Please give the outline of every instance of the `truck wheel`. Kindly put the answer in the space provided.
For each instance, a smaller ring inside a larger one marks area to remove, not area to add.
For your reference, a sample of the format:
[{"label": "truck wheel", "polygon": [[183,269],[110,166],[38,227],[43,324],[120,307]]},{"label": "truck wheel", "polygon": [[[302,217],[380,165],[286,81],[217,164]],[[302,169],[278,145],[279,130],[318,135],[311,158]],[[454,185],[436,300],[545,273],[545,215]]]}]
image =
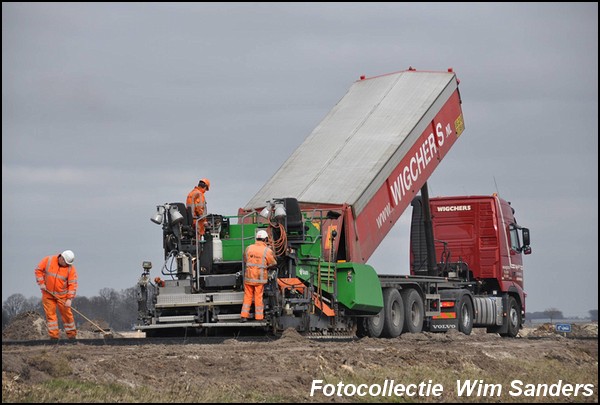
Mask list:
[{"label": "truck wheel", "polygon": [[422,299],[418,292],[414,289],[410,289],[402,291],[402,295],[405,311],[405,318],[403,331],[411,333],[419,333],[422,331],[424,319],[424,307]]},{"label": "truck wheel", "polygon": [[472,331],[473,327],[473,306],[470,299],[467,295],[463,295],[460,300],[458,306],[457,310],[458,324],[459,331],[466,335],[470,335]]},{"label": "truck wheel", "polygon": [[380,338],[383,330],[384,322],[384,313],[385,307],[380,310],[380,311],[377,315],[369,317],[367,320],[367,331],[369,336],[376,338]]},{"label": "truck wheel", "polygon": [[516,300],[513,296],[508,296],[508,310],[507,315],[508,329],[507,333],[500,335],[510,337],[516,337],[519,331],[521,323],[521,312]]},{"label": "truck wheel", "polygon": [[387,288],[383,290],[384,312],[384,317],[383,336],[393,338],[398,337],[402,332],[404,325],[404,321],[405,315],[403,301],[400,292],[394,288]]}]

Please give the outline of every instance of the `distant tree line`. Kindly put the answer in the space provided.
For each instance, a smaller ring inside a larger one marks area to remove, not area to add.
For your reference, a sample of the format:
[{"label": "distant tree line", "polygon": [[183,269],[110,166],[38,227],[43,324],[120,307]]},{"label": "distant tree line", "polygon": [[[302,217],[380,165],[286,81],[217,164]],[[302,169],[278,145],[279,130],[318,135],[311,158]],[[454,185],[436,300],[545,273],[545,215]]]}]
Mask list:
[{"label": "distant tree line", "polygon": [[549,319],[553,320],[558,319],[564,319],[564,314],[559,310],[554,308],[550,308],[543,311],[531,312],[526,312],[526,319],[530,320],[539,319]]},{"label": "distant tree line", "polygon": [[[78,327],[88,321],[77,312],[79,312],[94,322],[105,321],[112,330],[131,330],[137,318],[137,295],[136,286],[119,291],[109,288],[104,288],[99,291],[99,295],[89,298],[85,296],[76,296],[72,303],[72,307],[76,309],[73,313]],[[26,298],[18,292],[8,297],[2,304],[2,330],[14,320],[16,316],[22,313],[31,311],[39,313],[41,317],[45,319],[45,315],[41,301],[41,296]],[[62,320],[59,313],[58,318],[62,330]]]},{"label": "distant tree line", "polygon": [[[550,321],[557,320],[565,319],[563,312],[556,308],[548,308],[543,311],[531,312],[526,313],[526,320],[543,319],[550,319]],[[598,309],[588,310],[590,320],[593,322],[598,322]]]}]

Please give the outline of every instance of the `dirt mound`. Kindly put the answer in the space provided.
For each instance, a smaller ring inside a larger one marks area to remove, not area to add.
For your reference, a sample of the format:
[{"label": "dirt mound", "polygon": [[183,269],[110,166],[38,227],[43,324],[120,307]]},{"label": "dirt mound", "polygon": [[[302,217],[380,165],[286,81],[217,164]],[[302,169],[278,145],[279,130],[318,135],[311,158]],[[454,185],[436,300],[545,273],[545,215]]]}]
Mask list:
[{"label": "dirt mound", "polygon": [[577,325],[580,327],[580,332],[583,333],[589,334],[593,337],[598,337],[598,326],[597,322],[592,324]]},{"label": "dirt mound", "polygon": [[116,332],[111,331],[108,323],[104,320],[88,320],[78,327],[77,339],[92,339],[109,338],[124,337],[124,336]]},{"label": "dirt mound", "polygon": [[[29,311],[18,314],[4,330],[2,333],[2,340],[14,340],[18,341],[48,339],[47,328],[45,318],[35,311]],[[123,337],[115,332],[111,332],[107,322],[102,320],[92,321],[102,328],[103,331],[88,321],[81,325],[78,329],[77,339],[94,339],[106,337]],[[60,339],[67,339],[64,330],[60,330]]]},{"label": "dirt mound", "polygon": [[523,334],[528,337],[544,337],[563,336],[575,338],[598,338],[598,324],[570,324],[571,330],[570,332],[566,332],[558,331],[555,324],[550,323],[544,323],[528,333]]},{"label": "dirt mound", "polygon": [[289,328],[285,329],[280,338],[277,342],[280,343],[291,343],[295,342],[299,343],[303,342],[307,342],[307,338],[303,336],[294,328]]},{"label": "dirt mound", "polygon": [[270,344],[277,346],[286,347],[290,345],[295,346],[300,346],[309,347],[317,345],[322,338],[327,340],[328,336],[316,335],[303,335],[298,332],[295,328],[289,327],[283,331],[279,338],[277,338]]},{"label": "dirt mound", "polygon": [[79,331],[100,332],[104,331],[106,332],[110,330],[109,325],[106,321],[102,320],[94,320],[90,321],[86,321],[79,327]]},{"label": "dirt mound", "polygon": [[30,311],[18,314],[2,333],[2,340],[37,340],[47,338],[47,331],[45,319],[38,313],[33,311]]}]

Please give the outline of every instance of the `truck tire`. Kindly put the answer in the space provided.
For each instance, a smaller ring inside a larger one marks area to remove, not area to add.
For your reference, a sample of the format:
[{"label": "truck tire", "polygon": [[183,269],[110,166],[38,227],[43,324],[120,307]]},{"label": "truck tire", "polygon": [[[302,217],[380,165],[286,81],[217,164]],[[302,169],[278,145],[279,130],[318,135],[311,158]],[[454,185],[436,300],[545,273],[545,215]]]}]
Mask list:
[{"label": "truck tire", "polygon": [[385,307],[380,310],[380,311],[377,315],[369,317],[367,320],[367,331],[369,336],[372,337],[377,338],[381,337],[384,325],[384,313]]},{"label": "truck tire", "polygon": [[403,332],[419,333],[423,330],[424,314],[424,306],[422,298],[415,289],[406,289],[408,290],[403,290],[401,294],[404,302],[405,315]]},{"label": "truck tire", "polygon": [[518,304],[516,300],[513,296],[508,296],[508,308],[507,315],[508,331],[500,336],[512,337],[516,337],[519,331],[521,323],[521,312]]},{"label": "truck tire", "polygon": [[469,297],[465,293],[460,299],[458,304],[457,311],[458,330],[466,335],[470,335],[472,331],[474,319],[473,318],[473,306],[471,301]]},{"label": "truck tire", "polygon": [[394,288],[387,288],[383,290],[384,312],[384,323],[382,336],[392,338],[398,337],[402,332],[404,325],[405,312],[404,309],[403,300],[399,291]]}]

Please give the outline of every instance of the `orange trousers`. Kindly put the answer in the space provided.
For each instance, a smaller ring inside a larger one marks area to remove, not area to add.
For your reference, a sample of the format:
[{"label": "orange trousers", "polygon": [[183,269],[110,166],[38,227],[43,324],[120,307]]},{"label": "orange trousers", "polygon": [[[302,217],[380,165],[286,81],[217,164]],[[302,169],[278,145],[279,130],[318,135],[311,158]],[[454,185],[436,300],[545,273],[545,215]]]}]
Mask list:
[{"label": "orange trousers", "polygon": [[264,320],[264,309],[263,298],[264,284],[252,285],[244,284],[244,295],[242,309],[241,314],[241,318],[249,318],[250,314],[250,309],[254,297],[255,315],[255,320]]},{"label": "orange trousers", "polygon": [[42,303],[46,316],[46,320],[49,338],[59,339],[59,327],[57,315],[57,308],[61,315],[65,331],[68,338],[75,338],[77,334],[74,317],[70,307],[67,307],[62,303],[66,300],[60,300],[54,297],[47,292],[43,292],[42,297]]},{"label": "orange trousers", "polygon": [[196,236],[197,240],[200,240],[204,234],[205,232],[205,220],[203,219],[198,222],[198,220],[193,220],[193,225],[195,230],[196,228]]}]

